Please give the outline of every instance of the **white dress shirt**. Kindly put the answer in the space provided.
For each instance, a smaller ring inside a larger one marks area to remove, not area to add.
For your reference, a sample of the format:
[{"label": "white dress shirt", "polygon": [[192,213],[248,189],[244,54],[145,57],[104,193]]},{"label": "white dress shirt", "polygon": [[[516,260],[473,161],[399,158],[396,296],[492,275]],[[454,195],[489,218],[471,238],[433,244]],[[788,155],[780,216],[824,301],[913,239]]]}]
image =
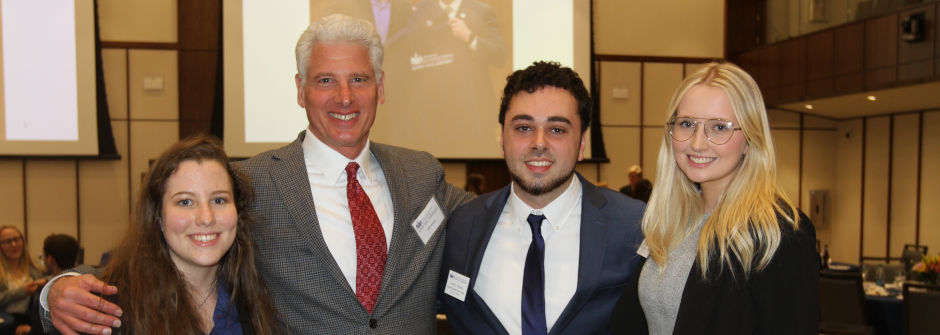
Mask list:
[{"label": "white dress shirt", "polygon": [[350,162],[355,161],[360,165],[357,175],[357,179],[370,199],[384,230],[386,239],[386,248],[390,245],[394,220],[393,204],[384,173],[377,159],[370,153],[370,141],[355,159],[351,160],[329,147],[314,136],[308,127],[302,146],[306,169],[320,229],[329,250],[353,291],[356,287],[357,255],[355,236],[346,192],[347,176],[345,169]]},{"label": "white dress shirt", "polygon": [[578,177],[573,177],[567,189],[543,209],[533,209],[517,197],[514,183],[511,187],[511,193],[486,248],[473,289],[485,302],[509,334],[521,334],[522,283],[526,258],[532,238],[531,229],[527,221],[529,214],[534,212],[543,214],[546,218],[541,227],[542,234],[545,241],[544,262],[545,305],[547,329],[550,330],[573,296],[577,288],[581,219],[582,188]]}]

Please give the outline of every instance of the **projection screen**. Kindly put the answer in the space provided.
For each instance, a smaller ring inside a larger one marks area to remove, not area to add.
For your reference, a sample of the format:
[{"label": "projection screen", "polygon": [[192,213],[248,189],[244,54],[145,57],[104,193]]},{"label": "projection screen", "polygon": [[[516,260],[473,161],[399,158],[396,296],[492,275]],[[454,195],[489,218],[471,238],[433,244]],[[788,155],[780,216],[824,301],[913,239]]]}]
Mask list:
[{"label": "projection screen", "polygon": [[84,0],[57,1],[1,0],[0,5],[0,103],[0,156],[82,156],[98,154],[94,49],[94,25],[93,2]]},{"label": "projection screen", "polygon": [[[438,0],[404,0],[410,8],[392,8],[384,43],[385,103],[380,106],[370,135],[374,141],[427,151],[439,158],[470,159],[502,157],[499,145],[498,100],[507,75],[538,60],[556,61],[575,69],[586,83],[590,83],[590,1],[574,0],[461,0],[458,9],[442,13]],[[241,0],[225,2],[223,10],[225,144],[230,156],[247,157],[292,141],[308,124],[304,110],[297,105],[297,93],[294,81],[296,70],[294,47],[300,34],[311,21],[329,13],[338,12],[372,19],[371,0],[302,0],[280,1]],[[458,39],[448,25],[452,18],[458,18],[474,31],[471,44]],[[394,5],[402,2],[390,1]]]}]

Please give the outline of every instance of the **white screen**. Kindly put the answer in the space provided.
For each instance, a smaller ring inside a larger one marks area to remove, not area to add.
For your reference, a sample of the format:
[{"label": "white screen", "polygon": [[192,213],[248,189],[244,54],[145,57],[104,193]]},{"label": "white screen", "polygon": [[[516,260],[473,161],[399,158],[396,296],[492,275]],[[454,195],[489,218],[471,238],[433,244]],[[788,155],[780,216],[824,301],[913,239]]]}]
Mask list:
[{"label": "white screen", "polygon": [[2,124],[0,128],[0,155],[97,155],[97,127],[94,72],[93,5],[91,1],[15,0],[1,0],[0,5],[0,28],[2,32],[2,77],[2,103],[0,109]]}]

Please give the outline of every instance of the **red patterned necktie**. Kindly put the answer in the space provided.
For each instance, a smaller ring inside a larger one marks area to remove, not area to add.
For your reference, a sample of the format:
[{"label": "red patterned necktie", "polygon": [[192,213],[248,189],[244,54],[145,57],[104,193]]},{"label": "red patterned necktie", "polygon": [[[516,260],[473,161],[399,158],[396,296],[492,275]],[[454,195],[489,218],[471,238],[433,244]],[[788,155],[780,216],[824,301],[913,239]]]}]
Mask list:
[{"label": "red patterned necktie", "polygon": [[377,299],[385,266],[387,251],[385,233],[370,200],[357,180],[356,175],[359,165],[355,162],[351,162],[346,166],[347,180],[347,195],[355,236],[357,255],[356,296],[371,315]]}]

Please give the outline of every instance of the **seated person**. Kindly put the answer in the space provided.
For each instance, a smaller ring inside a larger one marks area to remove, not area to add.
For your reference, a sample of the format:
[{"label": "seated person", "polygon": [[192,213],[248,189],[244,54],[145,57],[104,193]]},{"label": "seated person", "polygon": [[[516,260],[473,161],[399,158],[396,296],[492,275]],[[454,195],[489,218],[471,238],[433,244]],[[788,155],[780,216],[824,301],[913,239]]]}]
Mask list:
[{"label": "seated person", "polygon": [[[42,259],[49,276],[54,276],[62,273],[65,269],[69,269],[75,266],[80,249],[78,241],[74,238],[68,235],[62,234],[53,234],[44,239]],[[19,325],[16,329],[16,334],[43,334],[41,320],[41,316],[38,312],[38,294],[34,294],[30,300],[28,311],[29,324]]]},{"label": "seated person", "polygon": [[25,239],[18,228],[11,226],[2,226],[0,230],[0,250],[3,254],[0,258],[0,310],[13,315],[17,326],[24,325],[29,327],[29,320],[26,314],[31,296],[45,284],[46,280],[42,271],[36,266],[25,244]]}]

